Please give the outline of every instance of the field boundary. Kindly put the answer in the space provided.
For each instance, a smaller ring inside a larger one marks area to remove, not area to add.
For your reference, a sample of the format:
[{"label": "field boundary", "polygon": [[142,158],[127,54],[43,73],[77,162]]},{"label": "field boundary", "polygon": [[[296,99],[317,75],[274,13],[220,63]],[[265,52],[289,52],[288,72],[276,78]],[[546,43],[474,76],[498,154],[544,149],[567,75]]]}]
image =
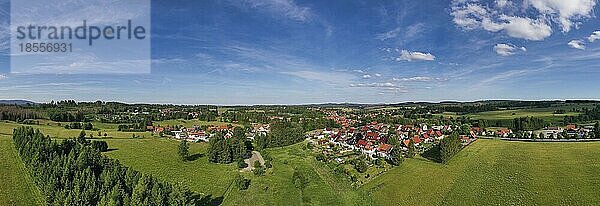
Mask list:
[{"label": "field boundary", "polygon": [[513,141],[532,142],[591,142],[600,141],[600,139],[597,138],[593,139],[533,139],[515,138],[499,138],[500,140],[509,141]]}]

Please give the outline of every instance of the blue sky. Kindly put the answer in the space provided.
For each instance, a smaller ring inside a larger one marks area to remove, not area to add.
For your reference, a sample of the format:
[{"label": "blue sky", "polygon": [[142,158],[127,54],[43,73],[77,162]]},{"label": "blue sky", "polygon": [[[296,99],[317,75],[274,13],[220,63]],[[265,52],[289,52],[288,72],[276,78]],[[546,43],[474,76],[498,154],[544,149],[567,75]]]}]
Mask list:
[{"label": "blue sky", "polygon": [[[600,57],[600,31],[599,13],[596,0],[537,0],[513,1],[501,0],[479,1],[474,0],[368,1],[224,0],[220,1],[152,1],[152,74],[53,74],[33,75],[11,74],[6,34],[0,38],[0,99],[27,99],[44,102],[62,99],[189,104],[293,104],[339,102],[370,103],[390,103],[410,101],[438,101],[451,100],[466,101],[486,99],[599,99]],[[0,30],[4,35],[9,22],[7,0],[0,0]]]}]

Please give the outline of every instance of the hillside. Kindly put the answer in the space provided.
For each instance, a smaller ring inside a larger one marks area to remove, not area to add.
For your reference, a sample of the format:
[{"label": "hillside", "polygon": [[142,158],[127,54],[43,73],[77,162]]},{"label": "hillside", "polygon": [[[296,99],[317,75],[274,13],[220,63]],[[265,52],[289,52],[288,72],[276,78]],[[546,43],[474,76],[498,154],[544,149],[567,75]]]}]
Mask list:
[{"label": "hillside", "polygon": [[377,178],[362,188],[372,194],[374,200],[381,205],[390,205],[394,204],[407,205],[557,205],[600,205],[600,199],[597,195],[597,187],[600,183],[600,178],[597,173],[600,169],[600,143],[536,143],[508,142],[497,140],[479,140],[462,151],[446,165],[429,162],[419,158],[407,160],[401,167],[396,168]]}]

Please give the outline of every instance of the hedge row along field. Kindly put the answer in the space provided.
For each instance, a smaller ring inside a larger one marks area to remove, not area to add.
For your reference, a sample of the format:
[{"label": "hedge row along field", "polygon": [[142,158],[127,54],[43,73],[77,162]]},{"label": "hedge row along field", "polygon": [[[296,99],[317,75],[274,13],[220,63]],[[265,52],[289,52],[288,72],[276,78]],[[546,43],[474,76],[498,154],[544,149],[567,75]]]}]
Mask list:
[{"label": "hedge row along field", "polygon": [[173,185],[169,183],[160,181],[152,177],[121,165],[118,161],[108,158],[92,147],[91,142],[82,138],[59,141],[55,141],[30,127],[22,127],[14,130],[13,135],[13,141],[27,169],[43,194],[46,201],[49,205],[175,205],[187,205],[202,204],[205,199],[201,199],[199,195],[195,195],[186,188],[178,184]]}]

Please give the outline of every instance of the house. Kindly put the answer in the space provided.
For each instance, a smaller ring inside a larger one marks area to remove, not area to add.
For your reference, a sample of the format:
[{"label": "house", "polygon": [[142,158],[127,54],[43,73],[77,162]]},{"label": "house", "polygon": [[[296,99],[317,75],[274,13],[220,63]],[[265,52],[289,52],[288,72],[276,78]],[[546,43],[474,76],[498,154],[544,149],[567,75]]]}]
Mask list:
[{"label": "house", "polygon": [[171,131],[171,132],[174,136],[175,139],[185,139],[183,138],[188,137],[182,132],[184,131],[179,131],[179,130],[177,131]]},{"label": "house", "polygon": [[165,129],[162,127],[156,127],[155,126],[154,133],[159,134],[163,132],[164,132]]},{"label": "house", "polygon": [[413,136],[412,141],[413,139],[413,143],[416,145],[419,145],[421,142],[421,140],[418,135],[414,135],[416,136]]},{"label": "house", "polygon": [[392,149],[393,149],[391,145],[387,144],[380,144],[377,148],[378,155],[383,157],[387,157],[390,153]]},{"label": "house", "polygon": [[500,137],[508,137],[511,133],[512,135],[512,130],[511,130],[507,128],[504,128],[496,131],[496,135]]},{"label": "house", "polygon": [[405,139],[407,140],[403,140],[402,143],[403,143],[405,147],[409,147],[410,141],[409,139]]}]

